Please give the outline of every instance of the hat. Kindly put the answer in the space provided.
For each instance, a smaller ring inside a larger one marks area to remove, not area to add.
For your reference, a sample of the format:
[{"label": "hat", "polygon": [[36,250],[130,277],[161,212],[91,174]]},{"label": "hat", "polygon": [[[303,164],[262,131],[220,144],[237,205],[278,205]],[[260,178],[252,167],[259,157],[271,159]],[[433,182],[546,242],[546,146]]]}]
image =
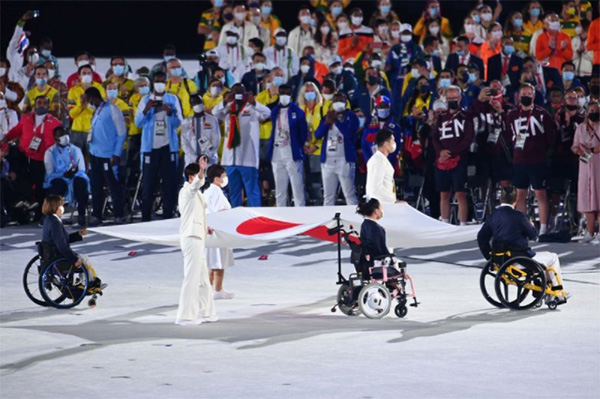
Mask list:
[{"label": "hat", "polygon": [[337,55],[333,57],[333,58],[329,64],[330,67],[335,64],[338,63],[342,63],[342,58]]},{"label": "hat", "polygon": [[378,107],[382,104],[385,104],[391,107],[391,103],[390,99],[386,96],[382,95],[378,95],[375,101],[375,106]]},{"label": "hat", "polygon": [[400,32],[408,31],[412,33],[412,26],[410,24],[404,23],[406,24],[401,24],[400,28]]},{"label": "hat", "polygon": [[205,53],[207,57],[214,56],[215,56],[219,58],[220,58],[219,53],[215,50],[209,50]]},{"label": "hat", "polygon": [[225,33],[227,34],[230,33],[238,36],[239,38],[240,34],[238,28],[232,25],[232,26],[229,27]]},{"label": "hat", "polygon": [[278,34],[282,33],[287,36],[287,34],[286,30],[282,28],[279,28],[275,30],[274,35],[275,36],[279,35]]},{"label": "hat", "polygon": [[422,67],[428,67],[427,62],[427,61],[422,58],[418,58],[414,60],[414,64],[418,65]]}]

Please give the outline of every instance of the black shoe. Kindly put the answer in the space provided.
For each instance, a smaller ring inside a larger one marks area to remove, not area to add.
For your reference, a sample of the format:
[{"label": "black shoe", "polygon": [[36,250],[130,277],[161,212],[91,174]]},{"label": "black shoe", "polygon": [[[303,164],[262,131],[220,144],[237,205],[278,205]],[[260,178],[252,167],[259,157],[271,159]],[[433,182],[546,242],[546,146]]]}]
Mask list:
[{"label": "black shoe", "polygon": [[87,223],[85,215],[79,215],[77,218],[77,224],[82,227],[86,227],[87,225]]}]

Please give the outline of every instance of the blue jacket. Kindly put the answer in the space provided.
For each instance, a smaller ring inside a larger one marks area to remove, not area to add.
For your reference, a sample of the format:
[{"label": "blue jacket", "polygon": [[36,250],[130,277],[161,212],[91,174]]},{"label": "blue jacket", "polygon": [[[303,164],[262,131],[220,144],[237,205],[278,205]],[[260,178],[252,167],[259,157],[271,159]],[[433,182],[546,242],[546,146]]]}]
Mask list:
[{"label": "blue jacket", "polygon": [[[44,161],[46,168],[46,173],[43,188],[50,188],[52,180],[61,179],[66,182],[68,189],[67,194],[65,198],[68,203],[73,204],[75,201],[73,183],[75,177],[83,178],[88,183],[88,192],[90,189],[90,181],[85,169],[85,160],[81,151],[77,146],[70,144],[63,148],[55,144],[46,151]],[[72,178],[68,178],[64,177],[64,173],[71,169],[74,164],[78,169]],[[51,172],[49,170],[51,164]]]},{"label": "blue jacket", "polygon": [[48,215],[44,217],[43,228],[42,241],[46,243],[54,245],[60,255],[70,261],[75,262],[79,259],[77,255],[70,247],[70,243],[83,240],[79,232],[68,234],[60,219],[54,215]]},{"label": "blue jacket", "polygon": [[[367,120],[365,124],[365,128],[363,131],[361,139],[361,147],[365,163],[369,161],[370,157],[374,154],[373,148],[376,144],[375,138],[379,130],[379,123],[376,117],[371,118],[367,116]],[[388,129],[392,131],[394,136],[397,147],[396,151],[388,155],[388,159],[394,168],[397,164],[397,157],[399,152],[402,147],[402,140],[401,129],[398,123],[394,119],[392,115],[391,115],[385,123],[383,129]],[[372,122],[375,126],[370,126]]]},{"label": "blue jacket", "polygon": [[[152,151],[154,139],[154,125],[156,113],[154,109],[149,110],[145,116],[143,112],[149,100],[151,95],[146,95],[141,100],[138,106],[135,116],[135,123],[137,127],[142,128],[141,148],[140,153],[148,153]],[[163,96],[163,103],[171,107],[173,111],[170,116],[167,116],[167,123],[169,130],[169,143],[171,152],[179,152],[179,143],[177,134],[177,130],[182,122],[182,113],[179,100],[175,95],[166,92]]]},{"label": "blue jacket", "polygon": [[123,151],[123,146],[127,133],[124,117],[120,109],[115,105],[105,100],[98,108],[93,115],[91,126],[91,140],[89,144],[90,153],[95,157],[104,158],[111,158],[114,156],[120,157]]},{"label": "blue jacket", "polygon": [[358,85],[358,82],[353,72],[343,70],[340,75],[329,74],[328,78],[333,80],[336,84],[337,91],[345,93],[348,98],[352,97]]},{"label": "blue jacket", "polygon": [[[372,115],[374,108],[374,101],[369,92],[365,84],[364,83],[359,85],[353,96],[351,101],[352,109],[360,108],[365,116],[369,116]],[[386,96],[392,100],[392,113],[394,107],[392,95],[388,89],[384,85],[380,85],[380,89],[375,98],[380,95]]]},{"label": "blue jacket", "polygon": [[[303,160],[304,156],[303,147],[306,141],[308,133],[308,127],[305,114],[295,103],[290,103],[288,110],[288,117],[290,132],[290,141],[293,159],[295,161]],[[272,130],[267,149],[266,159],[269,163],[272,159],[279,112],[282,106],[278,105],[271,111]]]},{"label": "blue jacket", "polygon": [[244,86],[246,90],[252,92],[255,97],[259,91],[259,85],[263,80],[270,72],[270,70],[265,70],[263,76],[259,78],[257,76],[255,70],[251,70],[245,73],[242,78],[241,82]]},{"label": "blue jacket", "polygon": [[490,252],[492,248],[490,240],[502,243],[513,252],[526,252],[528,256],[532,257],[536,254],[529,248],[528,240],[533,240],[537,237],[537,233],[535,229],[530,223],[525,214],[516,210],[509,206],[504,205],[497,208],[493,214],[489,217],[480,230],[477,237],[479,247],[481,252],[486,259],[490,259]]},{"label": "blue jacket", "polygon": [[[342,134],[344,138],[344,149],[346,161],[350,163],[355,163],[357,159],[357,156],[355,148],[356,139],[356,135],[359,128],[359,121],[357,116],[352,111],[346,110],[344,118],[342,122],[336,119],[335,124],[338,129]],[[324,146],[323,150],[321,152],[321,162],[325,164],[327,157],[327,152],[326,145],[328,136],[329,128],[326,122],[326,118],[322,118],[319,126],[314,134],[317,139],[323,138]]]}]

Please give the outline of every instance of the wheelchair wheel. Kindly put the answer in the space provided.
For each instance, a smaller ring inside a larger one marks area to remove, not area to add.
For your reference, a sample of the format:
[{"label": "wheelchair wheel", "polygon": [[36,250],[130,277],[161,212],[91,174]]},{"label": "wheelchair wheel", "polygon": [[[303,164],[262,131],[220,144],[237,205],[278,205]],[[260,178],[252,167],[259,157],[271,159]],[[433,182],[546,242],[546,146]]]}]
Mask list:
[{"label": "wheelchair wheel", "polygon": [[546,285],[546,278],[544,268],[532,259],[524,257],[518,257],[510,260],[502,265],[497,274],[495,285],[495,290],[499,300],[504,306],[514,310],[523,310],[531,308],[537,305],[543,298]]},{"label": "wheelchair wheel", "polygon": [[25,268],[23,276],[23,286],[26,294],[29,299],[36,304],[43,307],[49,306],[45,301],[41,294],[39,287],[40,270],[41,266],[41,260],[39,255],[37,255],[31,259]]},{"label": "wheelchair wheel", "polygon": [[337,303],[338,307],[343,314],[350,316],[355,316],[359,313],[356,307],[356,303],[354,301],[352,292],[347,284],[342,284],[339,289],[337,295]]},{"label": "wheelchair wheel", "polygon": [[362,288],[359,294],[358,301],[361,312],[368,318],[373,319],[378,319],[382,318],[389,313],[392,304],[392,300],[390,292],[384,285],[377,283],[371,283]]},{"label": "wheelchair wheel", "polygon": [[60,259],[47,266],[43,271],[39,280],[39,289],[44,299],[49,305],[59,309],[67,309],[76,306],[83,300],[87,293],[89,286],[89,277],[87,269],[83,266],[79,268],[63,259]]},{"label": "wheelchair wheel", "polygon": [[395,309],[394,310],[397,317],[402,318],[403,318],[407,315],[408,309],[405,305],[399,304],[395,307]]},{"label": "wheelchair wheel", "polygon": [[497,275],[497,269],[498,268],[494,269],[494,264],[491,259],[485,266],[482,270],[480,277],[480,286],[481,292],[486,301],[492,305],[498,308],[504,308],[504,305],[496,299],[498,298],[491,295],[490,296],[490,292],[493,292],[494,283]]}]

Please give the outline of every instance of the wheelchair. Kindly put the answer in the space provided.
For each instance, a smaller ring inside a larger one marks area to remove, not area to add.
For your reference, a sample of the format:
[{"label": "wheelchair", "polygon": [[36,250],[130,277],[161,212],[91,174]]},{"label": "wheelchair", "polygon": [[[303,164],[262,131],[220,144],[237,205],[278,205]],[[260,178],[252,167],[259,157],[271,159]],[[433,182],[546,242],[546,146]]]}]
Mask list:
[{"label": "wheelchair", "polygon": [[25,268],[23,276],[23,285],[26,294],[31,301],[40,306],[49,306],[60,309],[68,309],[79,305],[86,296],[92,296],[88,301],[88,306],[95,307],[98,296],[103,296],[102,290],[106,287],[99,278],[90,276],[90,270],[84,265],[77,267],[71,262],[61,257],[53,256],[48,244],[37,242],[38,254],[31,259]]},{"label": "wheelchair", "polygon": [[[357,232],[352,230],[347,231],[342,228],[339,212],[334,218],[338,226],[327,230],[330,236],[337,235],[338,257],[338,280],[336,284],[339,285],[335,305],[331,308],[331,312],[336,312],[337,307],[343,313],[349,316],[356,316],[362,313],[366,317],[372,319],[381,319],[389,313],[394,302],[397,301],[393,311],[397,317],[402,318],[407,315],[409,298],[413,298],[409,306],[417,307],[419,304],[412,279],[406,272],[406,263],[401,260],[397,260],[391,255],[386,255],[372,259],[360,242],[360,238]],[[351,263],[355,266],[356,273],[351,273],[347,279],[341,273],[342,260],[341,255],[341,244],[349,244],[351,251]],[[410,285],[410,291],[406,291],[407,285]]]},{"label": "wheelchair", "polygon": [[[565,294],[560,277],[554,267],[547,267],[529,257],[507,249],[497,250],[492,249],[491,257],[480,274],[480,286],[482,294],[487,301],[492,305],[499,308],[506,308],[514,310],[523,310],[541,307],[545,302],[550,310],[555,310],[558,306],[566,303]],[[547,278],[546,273],[553,273],[559,285],[553,287],[552,280]],[[493,294],[491,294],[493,285]]]}]

